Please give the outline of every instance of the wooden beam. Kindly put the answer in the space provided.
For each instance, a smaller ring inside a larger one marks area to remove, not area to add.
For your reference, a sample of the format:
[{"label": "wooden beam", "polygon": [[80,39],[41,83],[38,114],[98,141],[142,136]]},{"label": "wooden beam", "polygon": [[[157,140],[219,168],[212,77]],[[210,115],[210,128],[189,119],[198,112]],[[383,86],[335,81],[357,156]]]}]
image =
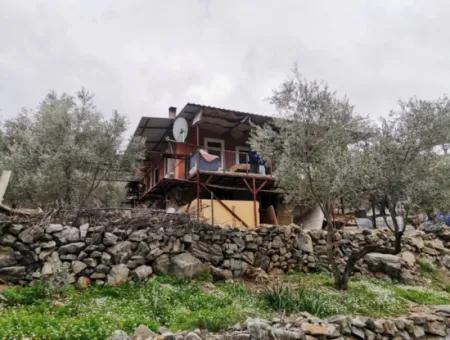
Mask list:
[{"label": "wooden beam", "polygon": [[[223,207],[234,217],[239,221],[246,227],[249,228],[249,226],[231,209],[222,201],[216,196],[215,197],[215,198],[219,204]],[[207,186],[202,183],[199,184],[206,189],[210,194],[213,193]]]}]

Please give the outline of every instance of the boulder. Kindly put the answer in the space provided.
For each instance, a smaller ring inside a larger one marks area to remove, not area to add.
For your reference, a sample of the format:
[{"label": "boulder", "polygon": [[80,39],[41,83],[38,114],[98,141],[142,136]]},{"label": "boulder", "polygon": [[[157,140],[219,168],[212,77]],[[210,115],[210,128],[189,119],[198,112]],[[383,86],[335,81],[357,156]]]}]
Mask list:
[{"label": "boulder", "polygon": [[24,226],[20,224],[12,224],[9,228],[9,232],[17,237],[20,233],[24,228]]},{"label": "boulder", "polygon": [[395,255],[378,253],[368,253],[364,259],[368,267],[371,272],[378,272],[386,274],[392,277],[399,277],[401,273],[401,258]]},{"label": "boulder", "polygon": [[83,224],[79,227],[80,237],[81,240],[85,240],[86,238],[89,227],[89,225],[90,224],[87,223]]},{"label": "boulder", "polygon": [[73,261],[72,264],[72,271],[75,275],[83,271],[87,266],[84,262],[78,261]]},{"label": "boulder", "polygon": [[130,338],[133,340],[150,340],[155,339],[159,336],[157,334],[150,330],[147,326],[143,325],[140,325],[140,326],[136,328],[132,337]]},{"label": "boulder", "polygon": [[315,336],[334,337],[339,336],[339,333],[336,325],[332,324],[314,324],[305,322],[301,324],[301,329],[307,334],[309,334]]},{"label": "boulder", "polygon": [[[5,234],[7,235],[2,235],[0,238],[0,244],[3,245],[10,246],[14,245],[17,239],[16,237],[10,234]],[[1,235],[1,231],[0,229],[0,233]]]},{"label": "boulder", "polygon": [[230,270],[218,268],[219,267],[210,266],[210,271],[214,279],[219,281],[231,279],[233,278],[233,275],[231,271]]},{"label": "boulder", "polygon": [[270,326],[266,320],[256,318],[254,319],[248,319],[246,323],[247,324],[247,328],[251,339],[269,339],[269,332]]},{"label": "boulder", "polygon": [[444,256],[441,260],[441,263],[446,267],[449,269],[450,269],[450,255],[448,255]]},{"label": "boulder", "polygon": [[109,248],[108,251],[113,257],[115,263],[118,264],[126,262],[131,256],[132,255],[132,251],[133,243],[129,241],[122,241]]},{"label": "boulder", "polygon": [[129,237],[129,240],[137,242],[140,242],[146,240],[148,236],[147,233],[148,232],[144,229],[133,232]]},{"label": "boulder", "polygon": [[411,252],[409,251],[405,251],[401,253],[401,257],[406,263],[410,268],[414,266],[416,261],[415,255]]},{"label": "boulder", "polygon": [[35,242],[39,240],[44,234],[44,230],[39,225],[35,225],[25,229],[21,232],[20,232],[19,236],[18,236],[21,241],[26,244],[30,244]]},{"label": "boulder", "polygon": [[65,226],[62,231],[54,234],[54,237],[61,243],[67,243],[80,241],[80,230],[75,227]]},{"label": "boulder", "polygon": [[208,267],[204,264],[197,258],[191,254],[186,252],[176,255],[171,258],[171,264],[170,262],[169,272],[179,278],[192,278],[200,273],[208,271]]},{"label": "boulder", "polygon": [[91,281],[88,277],[82,276],[78,278],[77,283],[77,287],[80,289],[85,289],[89,288],[91,284]]},{"label": "boulder", "polygon": [[223,255],[221,246],[214,244],[209,244],[201,241],[192,243],[191,248],[191,253],[196,257],[210,263],[214,265],[218,265],[219,263],[223,261],[224,256]]},{"label": "boulder", "polygon": [[45,228],[45,232],[48,234],[50,234],[62,231],[65,228],[60,224],[50,224]]},{"label": "boulder", "polygon": [[20,281],[21,280],[25,279],[26,273],[26,268],[23,266],[14,266],[10,267],[6,267],[0,268],[0,280],[2,280],[6,282],[11,282],[15,283]]},{"label": "boulder", "polygon": [[138,267],[133,271],[133,275],[136,280],[141,281],[146,280],[152,273],[152,267],[147,265],[142,265]]},{"label": "boulder", "polygon": [[297,244],[298,248],[303,252],[308,253],[313,253],[314,251],[313,243],[310,235],[306,233],[302,232],[303,233],[300,233],[298,237]]},{"label": "boulder", "polygon": [[0,268],[2,267],[6,267],[15,265],[17,263],[14,251],[11,247],[6,247],[0,246]]},{"label": "boulder", "polygon": [[66,244],[59,248],[59,252],[61,255],[70,254],[77,254],[85,247],[85,243],[81,242],[76,242],[72,243]]},{"label": "boulder", "polygon": [[167,254],[163,254],[155,259],[153,263],[153,268],[156,273],[161,274],[168,274],[169,272],[170,263],[170,259],[168,255]]},{"label": "boulder", "polygon": [[48,276],[53,275],[60,271],[62,263],[59,257],[58,252],[55,251],[51,253],[51,254],[47,259],[42,268],[41,272],[41,276],[44,277]]},{"label": "boulder", "polygon": [[121,285],[127,282],[128,278],[129,270],[126,265],[122,264],[120,264],[112,266],[110,273],[108,275],[107,279],[108,285],[115,286]]},{"label": "boulder", "polygon": [[416,237],[412,237],[409,239],[409,243],[414,246],[419,250],[420,250],[424,248],[424,243],[423,238],[419,236],[414,236]]},{"label": "boulder", "polygon": [[121,330],[115,330],[112,335],[107,338],[107,340],[130,340],[130,338],[127,334],[127,333]]}]

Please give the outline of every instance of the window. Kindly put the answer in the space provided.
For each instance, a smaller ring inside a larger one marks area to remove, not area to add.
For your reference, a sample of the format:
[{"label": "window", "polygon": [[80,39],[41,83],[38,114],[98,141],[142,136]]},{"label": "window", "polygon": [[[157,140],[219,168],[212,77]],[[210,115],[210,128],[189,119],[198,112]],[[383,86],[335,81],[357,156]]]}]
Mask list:
[{"label": "window", "polygon": [[250,147],[248,146],[237,146],[236,149],[236,164],[245,164],[249,163],[249,155]]},{"label": "window", "polygon": [[205,138],[205,148],[207,152],[211,154],[216,155],[219,157],[221,164],[222,169],[224,165],[224,140],[218,139],[209,138]]},{"label": "window", "polygon": [[165,177],[168,178],[174,178],[175,174],[176,160],[175,158],[165,158],[164,165],[165,170],[164,168]]}]

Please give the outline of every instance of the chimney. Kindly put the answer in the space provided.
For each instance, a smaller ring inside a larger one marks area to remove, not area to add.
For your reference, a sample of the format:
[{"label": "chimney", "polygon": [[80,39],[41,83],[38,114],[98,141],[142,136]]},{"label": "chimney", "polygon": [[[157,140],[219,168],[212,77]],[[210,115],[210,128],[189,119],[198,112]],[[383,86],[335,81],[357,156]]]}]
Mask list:
[{"label": "chimney", "polygon": [[177,112],[177,108],[175,107],[169,107],[169,118],[174,119],[175,119]]}]

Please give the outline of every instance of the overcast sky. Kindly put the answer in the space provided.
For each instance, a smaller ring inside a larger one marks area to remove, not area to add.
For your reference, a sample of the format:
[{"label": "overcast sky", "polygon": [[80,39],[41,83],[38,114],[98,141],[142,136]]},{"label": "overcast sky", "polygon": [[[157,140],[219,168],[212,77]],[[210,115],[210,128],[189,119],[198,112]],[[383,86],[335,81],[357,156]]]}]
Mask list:
[{"label": "overcast sky", "polygon": [[398,99],[413,96],[431,99],[449,92],[450,68],[450,1],[337,1],[261,1],[230,0],[130,1],[36,1],[0,0],[0,119],[12,117],[23,107],[36,107],[48,91],[73,93],[83,86],[95,94],[97,107],[107,115],[115,108],[128,116],[132,131],[141,116],[166,116],[168,106],[176,106],[180,109],[188,102],[198,103],[270,115],[274,110],[267,100],[272,91],[288,74],[295,62],[307,79],[324,80],[341,95],[347,95],[359,113],[374,116],[385,115],[395,106]]}]

